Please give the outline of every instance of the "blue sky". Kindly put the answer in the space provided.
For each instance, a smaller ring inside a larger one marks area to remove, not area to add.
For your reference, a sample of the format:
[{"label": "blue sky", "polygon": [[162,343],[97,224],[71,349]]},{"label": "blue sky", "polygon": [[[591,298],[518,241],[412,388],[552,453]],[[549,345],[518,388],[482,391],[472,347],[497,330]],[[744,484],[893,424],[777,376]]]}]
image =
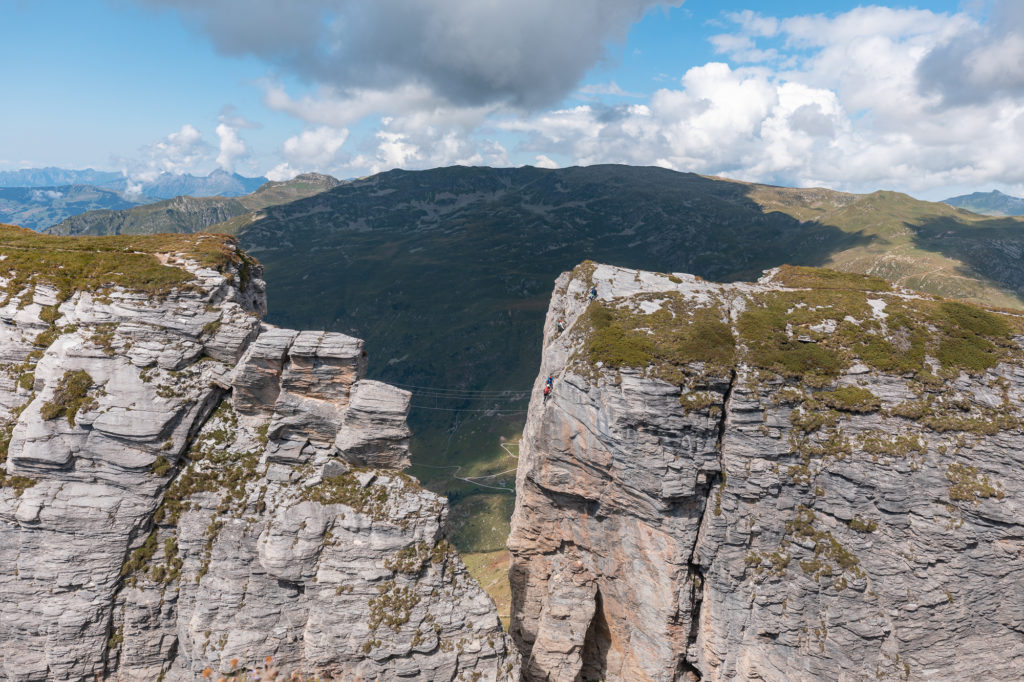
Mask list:
[{"label": "blue sky", "polygon": [[484,3],[473,0],[307,0],[301,5],[270,0],[93,0],[36,2],[0,0],[3,119],[0,128],[0,169],[51,165],[119,169],[139,178],[159,172],[207,172],[219,166],[247,174],[284,178],[311,169],[349,178],[395,167],[422,168],[455,163],[558,166],[607,162],[642,164],[786,185],[821,185],[848,190],[898,189],[928,198],[992,187],[1024,194],[1024,35],[1024,12],[1014,0],[938,0],[880,5],[800,0],[785,2],[590,0],[548,0]]}]

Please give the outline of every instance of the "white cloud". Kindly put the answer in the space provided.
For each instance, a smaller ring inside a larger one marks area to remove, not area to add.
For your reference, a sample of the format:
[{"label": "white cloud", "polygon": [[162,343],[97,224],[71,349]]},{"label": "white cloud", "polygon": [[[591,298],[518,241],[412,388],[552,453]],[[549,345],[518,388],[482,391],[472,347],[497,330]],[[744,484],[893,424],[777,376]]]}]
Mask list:
[{"label": "white cloud", "polygon": [[[935,51],[981,29],[971,16],[865,6],[830,18],[823,15],[777,19],[748,12],[732,15],[738,30],[712,39],[715,46],[740,66],[711,63],[689,69],[674,87],[660,88],[645,103],[626,107],[583,106],[539,113],[524,119],[503,119],[500,128],[523,136],[522,152],[563,154],[580,164],[607,162],[649,164],[758,181],[800,185],[825,185],[862,192],[887,187],[919,192],[997,184],[1008,186],[1024,183],[1024,167],[1015,160],[1024,156],[1024,101],[1019,97],[1003,97],[958,107],[938,106],[939,96],[918,86],[920,65]],[[999,77],[1004,83],[1024,70],[1007,68],[1012,63],[1020,64],[1011,35],[993,45],[1000,56],[976,56],[989,72],[974,74],[982,82]]]},{"label": "white cloud", "polygon": [[217,165],[229,172],[233,170],[235,161],[247,155],[248,149],[244,141],[239,138],[237,132],[236,128],[221,121],[216,128],[216,133],[219,140],[219,153],[216,159]]},{"label": "white cloud", "polygon": [[200,131],[191,124],[184,124],[179,130],[168,135],[164,138],[147,146],[142,149],[142,159],[133,163],[126,173],[136,181],[152,181],[162,172],[178,174],[189,172],[198,165],[208,160],[211,155],[211,148],[202,138]]},{"label": "white cloud", "polygon": [[284,181],[291,180],[303,171],[293,168],[288,162],[282,162],[263,174],[267,179],[273,181]]},{"label": "white cloud", "polygon": [[348,138],[350,132],[346,129],[337,129],[327,126],[321,126],[314,129],[308,129],[297,135],[289,138],[283,143],[282,153],[287,160],[288,167],[306,170],[320,170],[325,169],[332,165],[338,152]]},{"label": "white cloud", "polygon": [[37,202],[50,201],[64,197],[64,193],[56,190],[33,190],[31,193],[32,200]]},{"label": "white cloud", "polygon": [[540,168],[551,169],[555,169],[559,168],[559,164],[547,156],[542,154],[536,155],[536,161],[534,165]]},{"label": "white cloud", "polygon": [[358,157],[351,162],[354,167],[364,166],[370,174],[394,168],[428,168],[455,165],[483,165],[499,167],[510,165],[510,160],[506,149],[499,143],[488,138],[478,139],[471,134],[472,128],[439,124],[435,117],[414,115],[407,117],[387,117],[382,120],[382,129],[376,133],[376,146],[371,156]]}]

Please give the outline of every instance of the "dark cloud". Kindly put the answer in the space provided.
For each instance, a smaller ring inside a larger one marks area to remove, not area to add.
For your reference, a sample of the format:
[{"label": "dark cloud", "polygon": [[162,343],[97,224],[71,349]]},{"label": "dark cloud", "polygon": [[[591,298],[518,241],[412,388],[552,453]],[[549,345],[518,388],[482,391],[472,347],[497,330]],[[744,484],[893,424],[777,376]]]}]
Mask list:
[{"label": "dark cloud", "polygon": [[587,70],[603,58],[607,42],[624,40],[630,26],[655,5],[681,6],[683,0],[303,0],[138,0],[145,5],[176,8],[186,23],[208,35],[220,52],[236,55],[254,55],[310,81],[342,88],[387,89],[412,83],[426,86],[457,105],[475,105],[501,102],[525,108],[543,107],[558,101],[577,84]]},{"label": "dark cloud", "polygon": [[1024,97],[1024,3],[1019,0],[996,0],[988,19],[982,26],[961,32],[945,43],[933,49],[918,65],[917,74],[919,91],[925,95],[939,95],[944,107],[985,104],[1001,97]]}]

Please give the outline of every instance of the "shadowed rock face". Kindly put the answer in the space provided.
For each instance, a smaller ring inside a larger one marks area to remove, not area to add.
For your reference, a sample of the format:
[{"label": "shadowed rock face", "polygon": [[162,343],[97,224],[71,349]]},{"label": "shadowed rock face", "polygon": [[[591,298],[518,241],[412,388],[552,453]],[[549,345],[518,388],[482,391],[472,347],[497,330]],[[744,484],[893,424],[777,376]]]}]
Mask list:
[{"label": "shadowed rock face", "polygon": [[[559,277],[546,321],[543,359],[523,437],[511,537],[513,602],[511,634],[521,649],[525,680],[923,679],[1016,678],[1024,665],[1024,508],[1024,467],[1021,402],[1024,392],[1018,320],[852,280],[821,293],[811,272],[799,287],[792,271],[774,272],[757,284],[716,285],[688,277],[589,265]],[[694,341],[697,328],[731,334],[729,353],[714,357]],[[982,320],[1000,335],[998,350],[965,369],[988,340],[969,319]],[[776,330],[754,324],[769,308],[776,312]],[[546,401],[541,392],[549,374],[555,387]],[[598,301],[589,304],[590,286],[597,286]],[[559,317],[569,324],[562,334],[555,329]],[[677,335],[660,346],[667,328]]]},{"label": "shadowed rock face", "polygon": [[361,340],[340,334],[283,330],[260,323],[266,304],[258,269],[215,271],[184,261],[196,283],[153,297],[118,288],[63,296],[42,284],[7,293],[0,315],[0,446],[0,680],[57,680],[102,677],[125,680],[192,680],[209,667],[218,676],[257,665],[270,655],[280,668],[342,679],[506,680],[518,677],[517,661],[500,627],[494,605],[473,580],[445,538],[447,503],[396,470],[408,465],[407,392],[363,378],[367,361]]}]

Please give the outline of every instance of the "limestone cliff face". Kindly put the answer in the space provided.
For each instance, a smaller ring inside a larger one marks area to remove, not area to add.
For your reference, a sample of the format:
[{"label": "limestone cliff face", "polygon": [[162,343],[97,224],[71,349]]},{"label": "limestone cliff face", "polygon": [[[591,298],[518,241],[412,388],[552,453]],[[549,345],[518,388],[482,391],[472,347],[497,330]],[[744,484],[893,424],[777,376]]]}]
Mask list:
[{"label": "limestone cliff face", "polygon": [[[543,358],[522,443],[511,537],[513,604],[511,633],[522,651],[524,678],[532,680],[617,680],[1016,679],[1024,668],[1024,440],[1021,426],[1024,377],[1019,318],[892,290],[879,280],[801,269],[774,271],[757,284],[715,285],[694,278],[587,265],[559,278],[547,318]],[[551,397],[541,395],[546,377],[554,377]]]},{"label": "limestone cliff face", "polygon": [[[0,311],[0,441],[4,456],[0,473],[0,680],[116,679],[121,680],[185,680],[242,672],[271,656],[278,667],[334,679],[512,680],[518,672],[494,608],[445,539],[446,503],[397,470],[407,465],[407,392],[363,378],[366,362],[362,341],[345,335],[277,329],[260,323],[266,300],[258,267],[241,257],[210,268],[183,254],[155,253],[153,258],[187,272],[190,281],[155,293],[77,279],[72,287],[49,286],[44,277],[24,276],[24,249],[0,256],[4,299]],[[83,273],[97,269],[86,259]]]}]

